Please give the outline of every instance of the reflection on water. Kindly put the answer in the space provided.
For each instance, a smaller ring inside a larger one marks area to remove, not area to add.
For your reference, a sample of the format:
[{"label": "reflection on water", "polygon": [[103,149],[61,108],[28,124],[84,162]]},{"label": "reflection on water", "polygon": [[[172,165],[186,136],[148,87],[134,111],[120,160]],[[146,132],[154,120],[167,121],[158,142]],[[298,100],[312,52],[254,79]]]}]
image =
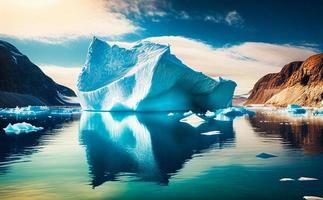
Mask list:
[{"label": "reflection on water", "polygon": [[[290,117],[267,111],[258,113],[251,118],[243,117],[237,118],[233,121],[218,121],[211,119],[197,128],[181,122],[182,114],[176,113],[172,116],[167,116],[167,113],[144,113],[140,114],[83,112],[80,121],[65,117],[45,116],[32,119],[0,118],[1,129],[9,123],[25,121],[46,128],[41,132],[7,136],[2,132],[0,136],[0,199],[141,199],[244,199],[253,200],[266,199],[270,200],[283,199],[303,199],[303,196],[323,196],[323,167],[322,119],[310,117]],[[278,157],[262,159],[255,156],[263,152],[272,154]],[[317,178],[317,181],[296,181],[301,176]],[[220,135],[200,134],[210,131],[220,131]],[[293,182],[279,182],[283,178],[294,178]]]},{"label": "reflection on water", "polygon": [[316,154],[323,152],[323,119],[318,117],[294,116],[290,116],[282,114],[261,112],[257,112],[256,116],[250,118],[249,120],[251,125],[256,128],[256,132],[262,133],[264,132],[267,134],[262,134],[262,137],[275,137],[279,136],[287,141],[295,148],[304,148],[305,153]]},{"label": "reflection on water", "polygon": [[[18,117],[14,115],[6,115],[2,114],[2,118],[0,120],[0,173],[6,173],[10,164],[24,158],[29,155],[30,155],[39,151],[39,149],[46,145],[46,141],[43,140],[44,136],[50,134],[54,134],[54,132],[49,132],[54,129],[59,129],[63,127],[63,123],[69,122],[75,120],[79,119],[79,116],[72,116],[68,115],[61,116],[57,116],[49,118],[47,115],[41,115],[29,117],[26,116]],[[5,134],[3,128],[7,126],[10,122],[12,124],[26,121],[38,127],[42,127],[45,129],[37,132],[25,133],[18,135],[13,134],[9,135]]]},{"label": "reflection on water", "polygon": [[[197,128],[194,128],[187,124],[179,122],[179,118],[164,115],[148,113],[138,114],[116,113],[100,112],[102,113],[84,112],[81,117],[80,130],[80,136],[81,142],[86,148],[87,157],[92,177],[92,186],[96,187],[107,181],[111,181],[118,180],[118,176],[129,175],[134,175],[136,180],[156,182],[160,184],[168,184],[170,176],[182,168],[184,163],[191,159],[193,155],[198,153],[208,148],[214,144],[218,144],[220,148],[224,145],[226,140],[232,140],[234,136],[232,122],[220,122],[214,121],[204,124]],[[220,131],[222,135],[201,135],[201,133],[215,130]]]}]

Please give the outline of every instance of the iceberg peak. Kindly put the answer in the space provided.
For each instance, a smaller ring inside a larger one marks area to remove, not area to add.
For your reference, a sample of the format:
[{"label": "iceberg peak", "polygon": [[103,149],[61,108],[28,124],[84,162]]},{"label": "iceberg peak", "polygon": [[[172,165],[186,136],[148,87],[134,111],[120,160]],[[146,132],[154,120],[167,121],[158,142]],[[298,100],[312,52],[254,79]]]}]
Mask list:
[{"label": "iceberg peak", "polygon": [[127,111],[159,111],[176,110],[205,109],[212,109],[223,108],[231,105],[232,98],[236,83],[232,81],[220,78],[214,79],[193,70],[184,64],[175,56],[171,54],[169,45],[158,44],[147,41],[141,41],[129,49],[123,48],[116,45],[110,45],[106,42],[94,37],[88,51],[86,62],[78,80],[78,95],[80,98],[83,109],[88,110]]}]

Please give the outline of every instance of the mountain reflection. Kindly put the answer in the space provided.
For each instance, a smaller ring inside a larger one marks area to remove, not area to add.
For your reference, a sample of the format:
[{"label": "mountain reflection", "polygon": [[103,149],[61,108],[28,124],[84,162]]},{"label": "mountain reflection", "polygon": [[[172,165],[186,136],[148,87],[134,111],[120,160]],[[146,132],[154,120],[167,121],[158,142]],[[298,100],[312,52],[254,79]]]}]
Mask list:
[{"label": "mountain reflection", "polygon": [[279,136],[289,142],[293,148],[303,148],[305,153],[314,154],[323,153],[323,126],[322,119],[315,117],[300,117],[290,116],[282,114],[274,114],[262,113],[258,112],[253,118],[252,116],[249,120],[251,125],[255,128],[256,132],[263,133],[267,133],[261,137],[275,137]]},{"label": "mountain reflection", "polygon": [[[165,114],[144,113],[140,114],[115,113],[101,112],[83,112],[81,117],[80,128],[80,138],[81,144],[85,146],[89,168],[89,172],[92,177],[91,183],[93,187],[99,186],[105,182],[117,180],[124,175],[128,175],[133,177],[138,181],[145,181],[156,182],[160,184],[168,184],[170,177],[183,167],[184,163],[191,159],[193,155],[209,148],[216,142],[220,148],[225,146],[225,141],[234,139],[234,134],[232,122],[223,122],[211,121],[202,125],[198,128],[194,128],[187,124],[179,122],[181,115],[169,117]],[[201,135],[201,133],[215,130],[220,131],[222,135]]]}]

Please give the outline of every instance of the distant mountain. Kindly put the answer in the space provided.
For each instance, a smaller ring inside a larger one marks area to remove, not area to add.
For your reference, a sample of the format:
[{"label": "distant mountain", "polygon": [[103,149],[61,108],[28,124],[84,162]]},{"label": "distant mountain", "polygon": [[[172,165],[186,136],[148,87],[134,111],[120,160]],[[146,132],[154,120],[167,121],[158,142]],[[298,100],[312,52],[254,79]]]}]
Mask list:
[{"label": "distant mountain", "polygon": [[9,107],[33,105],[69,105],[64,99],[68,97],[76,97],[75,93],[70,89],[55,82],[43,73],[41,69],[30,61],[27,56],[23,55],[19,50],[9,43],[4,41],[0,40],[0,107]]},{"label": "distant mountain", "polygon": [[298,104],[304,106],[322,107],[323,91],[323,53],[321,53],[310,57],[303,62],[301,61],[292,62],[284,66],[280,72],[276,73],[268,74],[261,78],[255,85],[251,92],[251,94],[245,104],[271,104],[277,106],[285,106],[292,103]]}]

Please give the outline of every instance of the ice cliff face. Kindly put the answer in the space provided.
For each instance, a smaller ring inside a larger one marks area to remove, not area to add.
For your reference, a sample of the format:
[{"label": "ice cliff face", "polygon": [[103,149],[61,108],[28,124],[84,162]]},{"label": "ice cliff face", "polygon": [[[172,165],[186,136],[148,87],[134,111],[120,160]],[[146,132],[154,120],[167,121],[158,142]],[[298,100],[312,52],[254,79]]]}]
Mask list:
[{"label": "ice cliff face", "polygon": [[170,52],[170,47],[149,42],[141,42],[129,49],[122,48],[116,45],[111,46],[107,43],[96,38],[94,38],[89,48],[86,62],[78,81],[78,94],[83,109],[88,110],[127,111],[165,111],[170,110],[211,109],[223,108],[231,105],[232,98],[236,83],[229,80],[225,80],[221,78],[213,79],[201,73],[194,71],[185,65]]}]

